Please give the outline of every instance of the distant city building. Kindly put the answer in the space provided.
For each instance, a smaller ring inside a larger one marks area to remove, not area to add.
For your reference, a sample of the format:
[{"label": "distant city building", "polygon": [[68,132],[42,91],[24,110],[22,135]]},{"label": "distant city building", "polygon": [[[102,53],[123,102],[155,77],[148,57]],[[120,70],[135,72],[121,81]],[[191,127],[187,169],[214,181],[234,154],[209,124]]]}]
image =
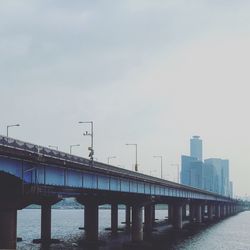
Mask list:
[{"label": "distant city building", "polygon": [[181,183],[185,185],[191,185],[191,166],[193,162],[197,161],[197,158],[189,156],[182,155],[181,158]]},{"label": "distant city building", "polygon": [[190,156],[197,158],[197,160],[202,161],[203,157],[202,159],[202,139],[201,141],[200,136],[193,136],[190,140]]},{"label": "distant city building", "polygon": [[229,183],[229,195],[232,199],[233,197],[233,183],[231,180]]},{"label": "distant city building", "polygon": [[206,159],[204,162],[206,163],[214,166],[214,191],[222,195],[229,196],[229,161],[218,158],[209,158],[211,159]]},{"label": "distant city building", "polygon": [[215,173],[214,166],[212,164],[204,163],[203,164],[204,179],[203,177],[204,185],[204,189],[211,192],[215,192]]},{"label": "distant city building", "polygon": [[203,162],[201,161],[195,161],[191,163],[190,168],[190,186],[197,188],[204,189],[204,183],[203,178],[204,180]]},{"label": "distant city building", "polygon": [[190,140],[190,156],[182,155],[181,158],[181,183],[183,184],[213,192],[226,196],[233,197],[233,183],[229,181],[229,160],[226,159],[214,158],[205,159],[203,163],[202,158],[202,141],[199,136],[193,136]]}]

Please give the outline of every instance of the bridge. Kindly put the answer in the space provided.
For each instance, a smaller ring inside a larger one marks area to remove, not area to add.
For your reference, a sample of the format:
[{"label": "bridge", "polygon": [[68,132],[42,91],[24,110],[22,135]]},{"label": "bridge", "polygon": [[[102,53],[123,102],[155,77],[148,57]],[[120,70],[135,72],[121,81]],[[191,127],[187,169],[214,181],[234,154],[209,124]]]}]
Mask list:
[{"label": "bridge", "polygon": [[[51,206],[66,197],[73,197],[80,203],[84,205],[84,225],[86,241],[93,242],[98,242],[98,206],[104,204],[111,204],[111,229],[114,234],[118,231],[118,205],[123,203],[126,207],[126,218],[125,225],[131,235],[131,242],[139,242],[143,241],[144,232],[148,233],[152,232],[156,204],[168,204],[168,223],[177,229],[183,229],[183,219],[189,210],[188,220],[192,223],[200,223],[205,219],[211,221],[233,215],[243,210],[242,204],[237,200],[210,192],[198,189],[139,173],[120,168],[99,162],[76,156],[45,147],[3,136],[0,136],[0,249],[16,249],[16,239],[17,211],[26,207],[31,204],[41,204],[41,242],[50,244],[51,240]],[[144,224],[142,217],[144,208]]]}]

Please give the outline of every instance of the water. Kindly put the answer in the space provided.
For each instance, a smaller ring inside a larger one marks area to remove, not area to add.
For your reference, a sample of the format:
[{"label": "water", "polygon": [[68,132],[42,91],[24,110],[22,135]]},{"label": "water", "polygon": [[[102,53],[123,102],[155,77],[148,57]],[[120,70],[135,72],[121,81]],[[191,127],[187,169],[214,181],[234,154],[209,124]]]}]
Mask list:
[{"label": "water", "polygon": [[[199,228],[184,230],[180,233],[176,234],[172,232],[167,232],[164,228],[158,233],[154,233],[154,237],[150,241],[153,245],[152,249],[156,250],[160,249],[165,250],[169,249],[174,250],[199,250],[203,249],[208,250],[241,250],[250,249],[250,212],[247,211],[212,225],[204,225]],[[77,229],[83,226],[84,221],[83,210],[78,209],[74,210],[62,210],[56,209],[52,211],[52,238],[60,239],[62,243],[56,245],[52,245],[50,249],[82,249],[76,245],[83,237],[84,231]],[[22,237],[23,241],[17,244],[17,249],[30,249],[35,250],[40,249],[40,245],[32,244],[32,240],[36,238],[40,238],[40,216],[41,214],[39,209],[25,209],[18,212],[18,222],[17,233],[18,237]],[[100,247],[100,249],[111,249],[115,250],[122,249],[122,243],[129,240],[129,236],[123,232],[119,233],[119,237],[114,239],[111,236],[109,231],[105,231],[105,228],[110,227],[110,210],[100,208],[99,213],[100,221],[99,226],[100,238],[107,242],[106,247]],[[156,210],[156,218],[163,220],[167,213],[165,210]],[[125,226],[122,223],[125,217],[125,210],[119,210],[119,227]]]}]

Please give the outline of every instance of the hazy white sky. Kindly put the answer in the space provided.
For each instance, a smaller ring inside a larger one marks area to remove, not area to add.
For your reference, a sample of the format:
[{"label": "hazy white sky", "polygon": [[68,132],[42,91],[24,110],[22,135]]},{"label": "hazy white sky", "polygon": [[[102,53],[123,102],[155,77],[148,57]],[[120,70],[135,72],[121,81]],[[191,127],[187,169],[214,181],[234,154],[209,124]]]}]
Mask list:
[{"label": "hazy white sky", "polygon": [[117,156],[111,163],[131,169],[134,162],[134,148],[125,146],[125,143],[138,143],[139,171],[160,175],[160,162],[152,155],[163,155],[164,177],[176,181],[176,167],[170,164],[180,163],[180,155],[189,153],[189,138],[196,133],[202,137],[205,158],[212,157],[228,158],[230,162],[230,174],[236,194],[250,194],[250,119],[249,115],[250,99],[249,75],[250,53],[250,0],[171,0],[153,1],[149,0],[77,1],[18,1],[7,1],[1,0],[0,5],[0,112],[1,116],[0,133],[6,135],[6,125],[19,122],[22,127],[10,129],[10,136],[42,145],[57,145],[62,151],[69,151],[69,144],[81,143],[81,147],[74,149],[75,154],[87,156],[90,139],[81,135],[89,126],[77,125],[78,120],[93,120],[95,133],[95,156],[100,161],[106,162],[108,156]]}]

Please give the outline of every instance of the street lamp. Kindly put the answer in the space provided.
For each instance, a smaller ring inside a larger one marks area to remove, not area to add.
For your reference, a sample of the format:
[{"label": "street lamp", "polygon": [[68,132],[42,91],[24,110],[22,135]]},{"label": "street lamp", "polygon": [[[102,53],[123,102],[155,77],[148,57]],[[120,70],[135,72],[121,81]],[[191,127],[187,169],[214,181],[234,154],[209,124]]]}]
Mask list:
[{"label": "street lamp", "polygon": [[107,159],[108,165],[110,163],[110,159],[113,159],[117,157],[115,156],[111,156],[107,157]]},{"label": "street lamp", "polygon": [[75,145],[70,145],[70,154],[72,154],[72,149],[73,147],[77,147],[81,145],[79,144],[73,144]]},{"label": "street lamp", "polygon": [[138,167],[137,154],[137,144],[133,143],[135,144],[126,144],[124,145],[131,146],[135,146],[135,171],[138,172]]},{"label": "street lamp", "polygon": [[173,166],[177,167],[177,183],[180,183],[180,173],[179,164],[171,164],[171,166]]},{"label": "street lamp", "polygon": [[163,179],[163,173],[162,162],[162,158],[164,157],[160,156],[152,156],[155,158],[160,158],[160,160],[161,166],[160,164],[161,168],[161,179]]},{"label": "street lamp", "polygon": [[93,157],[94,153],[93,146],[93,121],[87,121],[85,122],[79,121],[79,124],[84,124],[86,123],[91,125],[91,133],[90,133],[87,131],[82,134],[85,136],[91,136],[91,147],[88,147],[88,150],[90,150],[89,156],[91,161],[91,165],[93,166]]},{"label": "street lamp", "polygon": [[19,124],[15,124],[13,125],[7,125],[7,137],[9,137],[9,128],[12,127],[19,127],[21,125]]},{"label": "street lamp", "polygon": [[58,146],[50,145],[48,145],[49,148],[53,148],[57,150],[58,150]]}]

